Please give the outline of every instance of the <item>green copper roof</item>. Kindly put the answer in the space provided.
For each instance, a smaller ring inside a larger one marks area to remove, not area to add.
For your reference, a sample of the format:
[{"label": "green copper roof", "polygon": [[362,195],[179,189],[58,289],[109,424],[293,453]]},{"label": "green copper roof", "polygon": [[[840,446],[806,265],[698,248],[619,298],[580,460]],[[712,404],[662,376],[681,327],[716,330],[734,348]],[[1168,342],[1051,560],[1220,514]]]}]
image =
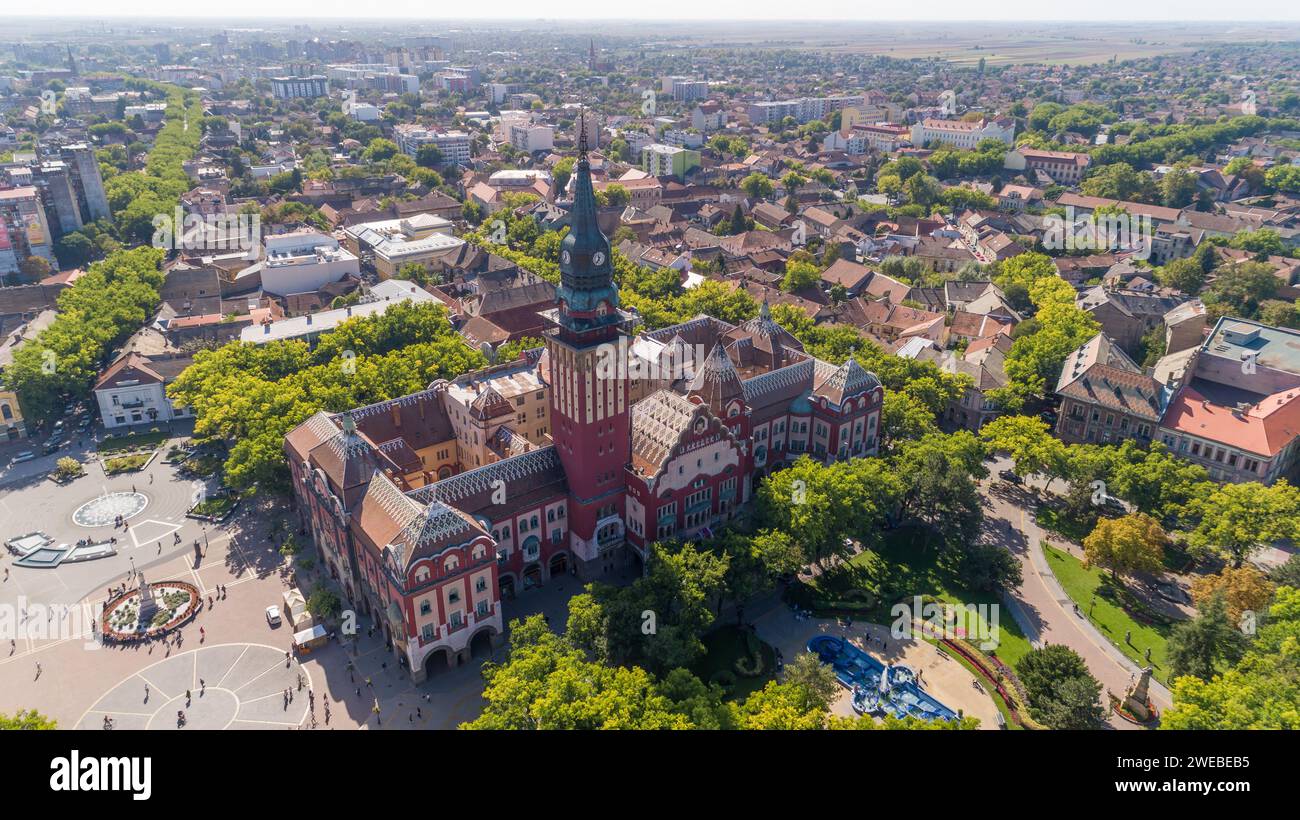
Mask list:
[{"label": "green copper roof", "polygon": [[[600,230],[597,221],[597,204],[591,178],[590,164],[586,152],[585,129],[580,128],[579,157],[576,165],[574,202],[569,214],[569,231],[561,245],[561,284],[556,295],[561,303],[561,322],[576,329],[621,322],[617,309],[619,302],[617,289],[614,285],[610,243]],[[598,319],[589,319],[579,322],[566,318],[566,312],[595,312],[600,306],[604,302],[609,311]]]}]

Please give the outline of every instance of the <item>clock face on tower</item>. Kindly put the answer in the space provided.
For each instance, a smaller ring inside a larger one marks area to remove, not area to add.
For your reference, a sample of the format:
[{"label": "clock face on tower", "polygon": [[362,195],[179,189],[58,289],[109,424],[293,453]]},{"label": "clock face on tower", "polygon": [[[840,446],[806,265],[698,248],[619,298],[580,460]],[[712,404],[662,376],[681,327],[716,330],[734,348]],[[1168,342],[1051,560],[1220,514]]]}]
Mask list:
[{"label": "clock face on tower", "polygon": [[605,260],[605,254],[600,251],[596,251],[592,257],[592,261],[594,266],[600,266],[604,264]]}]

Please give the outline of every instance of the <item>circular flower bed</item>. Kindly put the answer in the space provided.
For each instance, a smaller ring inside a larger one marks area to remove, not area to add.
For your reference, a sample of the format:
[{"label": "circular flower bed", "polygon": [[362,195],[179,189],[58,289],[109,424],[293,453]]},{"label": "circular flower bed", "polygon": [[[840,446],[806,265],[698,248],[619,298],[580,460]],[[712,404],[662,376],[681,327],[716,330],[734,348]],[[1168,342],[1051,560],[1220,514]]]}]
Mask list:
[{"label": "circular flower bed", "polygon": [[201,605],[201,596],[197,586],[183,581],[162,581],[149,584],[157,609],[147,623],[140,623],[140,594],[138,589],[131,589],[107,602],[101,615],[100,627],[105,640],[126,641],[135,641],[157,636],[177,628],[192,619],[197,613]]}]

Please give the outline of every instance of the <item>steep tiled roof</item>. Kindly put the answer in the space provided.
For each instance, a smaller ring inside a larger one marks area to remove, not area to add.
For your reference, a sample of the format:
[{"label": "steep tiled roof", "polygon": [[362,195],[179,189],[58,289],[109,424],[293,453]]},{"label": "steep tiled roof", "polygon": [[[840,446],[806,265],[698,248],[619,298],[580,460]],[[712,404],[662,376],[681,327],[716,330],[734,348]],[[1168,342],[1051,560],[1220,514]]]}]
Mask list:
[{"label": "steep tiled roof", "polygon": [[689,394],[700,396],[718,415],[727,402],[743,396],[743,388],[739,374],[721,343],[715,343],[711,352],[700,365],[695,368],[695,373],[687,387]]},{"label": "steep tiled roof", "polygon": [[1161,423],[1162,427],[1207,439],[1269,458],[1281,452],[1300,432],[1300,389],[1285,390],[1268,396],[1246,409],[1229,408],[1211,402],[1190,385],[1181,390],[1169,406]]},{"label": "steep tiled roof", "polygon": [[661,466],[681,437],[688,431],[692,419],[697,410],[697,405],[676,394],[666,390],[659,390],[634,405],[631,410],[632,455],[652,468]]},{"label": "steep tiled roof", "polygon": [[[819,380],[815,377],[814,393],[825,398],[838,405],[848,398],[881,386],[875,375],[864,369],[854,358],[850,357],[844,364],[828,373],[825,377]],[[834,367],[818,360],[818,371],[826,372],[823,367]]]},{"label": "steep tiled roof", "polygon": [[1096,405],[1154,421],[1159,420],[1164,405],[1165,393],[1164,387],[1152,377],[1104,364],[1094,364],[1078,379],[1059,389],[1058,393],[1092,405]]}]

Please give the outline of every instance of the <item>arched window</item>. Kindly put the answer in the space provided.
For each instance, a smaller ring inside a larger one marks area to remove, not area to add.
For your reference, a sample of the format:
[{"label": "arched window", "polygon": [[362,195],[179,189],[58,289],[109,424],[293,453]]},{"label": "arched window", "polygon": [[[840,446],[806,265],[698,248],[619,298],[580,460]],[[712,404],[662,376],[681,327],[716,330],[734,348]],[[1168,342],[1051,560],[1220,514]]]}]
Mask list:
[{"label": "arched window", "polygon": [[448,556],[444,563],[444,569],[449,572],[456,570],[459,564],[458,558],[454,555]]}]

